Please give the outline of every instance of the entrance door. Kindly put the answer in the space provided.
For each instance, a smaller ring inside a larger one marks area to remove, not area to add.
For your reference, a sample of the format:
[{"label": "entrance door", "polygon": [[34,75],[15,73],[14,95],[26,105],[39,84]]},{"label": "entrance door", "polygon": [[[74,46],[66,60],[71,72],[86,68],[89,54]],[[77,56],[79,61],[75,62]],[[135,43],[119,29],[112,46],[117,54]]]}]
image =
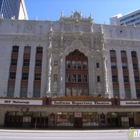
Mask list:
[{"label": "entrance door", "polygon": [[41,118],[41,127],[43,128],[47,128],[48,126],[48,117],[43,117],[45,118]]},{"label": "entrance door", "polygon": [[74,127],[77,128],[82,128],[82,118],[75,118]]},{"label": "entrance door", "polygon": [[129,118],[129,126],[132,127],[134,126],[134,118]]}]

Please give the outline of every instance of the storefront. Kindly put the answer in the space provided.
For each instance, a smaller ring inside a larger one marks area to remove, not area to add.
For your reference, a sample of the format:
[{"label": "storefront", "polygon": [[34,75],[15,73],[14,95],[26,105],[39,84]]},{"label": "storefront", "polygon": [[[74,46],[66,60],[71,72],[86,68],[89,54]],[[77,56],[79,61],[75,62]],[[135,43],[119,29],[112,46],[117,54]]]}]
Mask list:
[{"label": "storefront", "polygon": [[31,99],[3,99],[5,98],[0,99],[0,115],[1,119],[0,121],[0,125],[5,127],[22,128],[37,128],[46,129],[50,128],[57,129],[63,128],[74,129],[78,129],[82,128],[84,129],[88,128],[92,129],[92,128],[113,127],[127,127],[127,128],[140,125],[139,116],[140,118],[140,111],[139,107],[140,105],[138,100],[130,100],[108,99],[104,98],[86,97],[77,97],[73,98],[69,97],[64,97],[62,98],[53,98]]}]

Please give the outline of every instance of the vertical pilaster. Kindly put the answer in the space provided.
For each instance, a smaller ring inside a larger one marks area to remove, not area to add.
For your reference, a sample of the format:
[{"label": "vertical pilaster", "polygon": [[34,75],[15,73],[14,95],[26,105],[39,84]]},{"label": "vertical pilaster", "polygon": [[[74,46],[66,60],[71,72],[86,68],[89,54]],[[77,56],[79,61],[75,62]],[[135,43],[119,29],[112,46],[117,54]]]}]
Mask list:
[{"label": "vertical pilaster", "polygon": [[134,73],[132,60],[131,51],[129,49],[126,51],[127,53],[128,66],[129,72],[130,85],[131,91],[131,96],[132,98],[136,98],[136,90],[135,86]]},{"label": "vertical pilaster", "polygon": [[118,75],[119,91],[120,97],[120,98],[124,98],[125,96],[124,82],[123,77],[122,64],[121,55],[120,50],[116,50],[117,63]]},{"label": "vertical pilaster", "polygon": [[30,62],[29,69],[29,75],[28,88],[27,97],[33,97],[33,86],[34,82],[33,84],[34,80],[34,71],[35,61],[36,47],[32,47],[31,50]]},{"label": "vertical pilaster", "polygon": [[47,96],[52,96],[51,93],[51,81],[52,83],[51,79],[52,67],[52,49],[48,49],[48,72],[47,76],[48,74],[47,81],[47,93],[46,91]]},{"label": "vertical pilaster", "polygon": [[19,48],[19,52],[18,56],[17,69],[16,75],[15,86],[15,91],[14,94],[15,92],[14,96],[16,97],[20,97],[20,88],[22,75],[22,71],[23,59],[24,47],[22,46],[20,47]]},{"label": "vertical pilaster", "polygon": [[108,94],[109,91],[108,90],[108,85],[107,72],[107,63],[106,65],[107,58],[105,54],[105,52],[103,52],[103,57],[102,55],[103,60],[103,64],[104,76],[104,89],[105,95],[103,96],[108,97],[109,92]]}]

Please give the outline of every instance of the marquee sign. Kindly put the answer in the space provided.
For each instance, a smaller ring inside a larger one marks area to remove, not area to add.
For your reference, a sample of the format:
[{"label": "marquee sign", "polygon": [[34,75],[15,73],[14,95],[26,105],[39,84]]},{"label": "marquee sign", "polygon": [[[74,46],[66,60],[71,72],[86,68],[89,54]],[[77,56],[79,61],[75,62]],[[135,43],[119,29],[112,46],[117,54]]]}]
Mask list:
[{"label": "marquee sign", "polygon": [[140,101],[120,101],[120,105],[123,106],[140,106]]},{"label": "marquee sign", "polygon": [[52,105],[93,105],[95,106],[100,105],[104,105],[102,106],[107,105],[112,105],[112,102],[110,101],[52,101]]},{"label": "marquee sign", "polygon": [[43,104],[42,100],[27,100],[13,99],[0,99],[0,104],[14,105],[42,105]]}]

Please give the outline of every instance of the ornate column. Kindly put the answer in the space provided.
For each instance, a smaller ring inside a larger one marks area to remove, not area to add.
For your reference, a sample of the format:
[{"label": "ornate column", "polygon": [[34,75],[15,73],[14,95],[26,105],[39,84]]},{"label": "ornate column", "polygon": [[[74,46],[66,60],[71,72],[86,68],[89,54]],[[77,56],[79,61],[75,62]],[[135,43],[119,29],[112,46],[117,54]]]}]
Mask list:
[{"label": "ornate column", "polygon": [[93,75],[92,76],[92,83],[93,83],[92,87],[93,95],[97,95],[96,88],[96,81],[95,68],[95,59],[94,55],[96,54],[92,55],[91,60],[92,64],[90,65],[92,65],[92,69],[91,70]]},{"label": "ornate column", "polygon": [[59,88],[60,88],[59,92],[59,96],[63,96],[63,77],[64,79],[63,74],[63,52],[61,51],[59,55],[60,59],[60,70],[59,77],[60,75]]},{"label": "ornate column", "polygon": [[48,57],[47,55],[48,59],[48,68],[47,66],[48,70],[48,74],[47,72],[48,77],[47,82],[47,93],[46,91],[47,96],[52,96],[51,93],[51,80],[52,74],[51,76],[52,72],[52,44],[50,41],[50,45],[48,49],[47,48],[48,52]]},{"label": "ornate column", "polygon": [[106,55],[106,51],[103,49],[102,51],[103,55],[102,53],[103,63],[104,77],[104,87],[105,95],[103,96],[108,97],[109,95],[108,89],[108,85],[107,72],[107,64],[106,63],[107,59]]}]

